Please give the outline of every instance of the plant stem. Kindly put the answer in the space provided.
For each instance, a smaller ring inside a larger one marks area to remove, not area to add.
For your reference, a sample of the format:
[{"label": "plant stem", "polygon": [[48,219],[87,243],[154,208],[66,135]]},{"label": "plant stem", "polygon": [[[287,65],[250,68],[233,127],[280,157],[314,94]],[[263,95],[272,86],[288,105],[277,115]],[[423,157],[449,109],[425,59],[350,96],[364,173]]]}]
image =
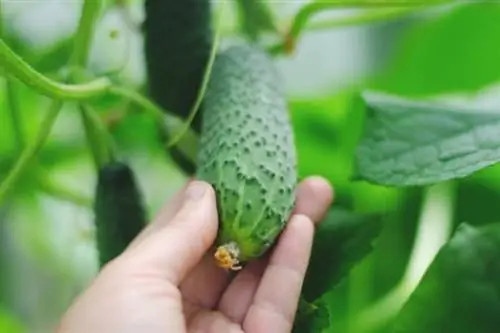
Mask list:
[{"label": "plant stem", "polygon": [[51,130],[63,105],[62,101],[57,100],[52,102],[40,126],[39,132],[34,142],[24,150],[14,166],[4,180],[0,184],[0,206],[7,193],[11,189],[13,184],[19,179],[23,172],[36,155],[50,133]]},{"label": "plant stem", "polygon": [[400,283],[391,291],[369,308],[361,312],[360,316],[356,318],[356,328],[353,332],[366,332],[377,328],[386,323],[394,317],[402,307],[409,297],[417,287],[429,266],[432,262],[440,249],[448,240],[452,232],[453,218],[456,191],[454,182],[446,182],[437,184],[426,188],[424,194],[421,213],[415,237],[414,244],[407,269]]},{"label": "plant stem", "polygon": [[166,114],[162,109],[162,108],[155,103],[139,93],[137,91],[120,86],[112,86],[109,90],[110,93],[122,97],[127,98],[131,101],[139,105],[159,124],[163,124],[165,116],[174,118],[178,118],[174,115]]},{"label": "plant stem", "polygon": [[163,122],[164,113],[161,108],[142,95],[135,91],[124,87],[113,86],[110,80],[103,77],[84,84],[63,84],[46,77],[42,74],[33,68],[16,54],[5,44],[3,40],[0,40],[0,60],[5,60],[4,66],[10,70],[12,75],[20,80],[29,87],[50,98],[66,100],[83,100],[101,96],[107,93],[111,93],[119,96],[128,98],[140,105],[152,116],[159,122]]},{"label": "plant stem", "polygon": [[212,46],[210,55],[205,68],[204,74],[202,79],[202,83],[198,92],[197,97],[194,104],[191,109],[187,119],[176,135],[175,135],[166,143],[166,147],[170,148],[176,144],[180,139],[188,130],[199,109],[205,94],[210,78],[212,70],[213,65],[216,57],[219,46],[221,35],[221,31],[223,20],[222,20],[225,7],[224,8],[225,3],[221,3],[222,8],[220,9],[219,13],[218,23],[214,42]]},{"label": "plant stem", "polygon": [[[70,65],[73,70],[70,76],[71,82],[78,82],[80,71],[86,67],[88,60],[92,43],[92,39],[95,27],[101,6],[101,0],[85,0],[83,5],[82,12],[74,42],[73,52],[70,59]],[[98,116],[96,115],[94,110],[87,103],[80,103],[79,108],[81,117],[85,132],[90,148],[95,166],[97,170],[110,161],[111,157],[110,149],[107,145],[106,133],[103,132],[103,128]]]},{"label": "plant stem", "polygon": [[86,66],[90,52],[92,39],[95,28],[95,24],[97,20],[102,3],[101,0],[85,0],[83,6],[77,31],[74,41],[74,45],[72,54],[70,58],[70,66],[77,68]]},{"label": "plant stem", "polygon": [[48,97],[65,100],[83,100],[95,97],[101,96],[106,93],[111,93],[120,96],[128,98],[145,108],[151,115],[160,122],[162,122],[164,114],[161,108],[142,95],[135,91],[124,87],[113,86],[110,80],[103,77],[84,84],[63,84],[46,77],[37,71],[13,52],[1,39],[0,41],[0,60],[7,59],[5,63],[7,67],[13,75],[31,88]]},{"label": "plant stem", "polygon": [[89,143],[96,169],[98,169],[105,164],[115,159],[115,157],[110,145],[108,145],[107,132],[95,110],[92,109],[90,105],[82,103],[79,107],[82,120],[87,139]]},{"label": "plant stem", "polygon": [[195,132],[188,127],[187,129],[183,128],[185,123],[181,118],[173,114],[164,112],[161,107],[134,90],[132,90],[122,87],[114,86],[110,88],[110,93],[127,98],[132,102],[138,105],[154,119],[163,135],[165,132],[172,133],[184,130],[183,139],[177,143],[177,148],[186,156],[193,161],[196,159],[198,136]]},{"label": "plant stem", "polygon": [[386,9],[374,10],[349,17],[341,18],[334,20],[326,20],[314,23],[314,22],[309,24],[307,29],[308,33],[310,31],[321,30],[338,27],[343,27],[367,24],[394,19],[398,19],[403,17],[417,12],[421,10],[420,8],[398,8],[396,9]]},{"label": "plant stem", "polygon": [[[318,27],[322,28],[327,27],[327,28],[353,25],[369,23],[397,17],[414,12],[433,5],[440,5],[450,3],[451,0],[417,1],[401,0],[374,0],[372,1],[314,1],[303,6],[295,16],[283,42],[274,45],[269,48],[270,54],[276,54],[284,51],[290,53],[294,50],[297,40],[313,16],[318,13],[327,10],[345,8],[345,9],[366,8],[377,8],[373,11],[346,18],[337,19],[327,22],[323,22]],[[392,8],[382,10],[385,6]]]},{"label": "plant stem", "polygon": [[14,133],[14,138],[17,151],[21,152],[25,145],[24,138],[24,132],[22,128],[21,114],[15,94],[15,89],[13,80],[7,76],[6,80],[6,84],[7,100],[8,104],[7,108],[11,121],[12,128]]},{"label": "plant stem", "polygon": [[4,40],[0,39],[0,64],[5,67],[7,73],[12,75],[31,88],[48,97],[65,100],[71,99],[80,100],[89,98],[101,95],[107,91],[111,85],[111,81],[106,78],[99,78],[89,82],[81,84],[66,84],[57,82],[43,75],[18,56],[12,49],[7,46]]},{"label": "plant stem", "polygon": [[[6,86],[7,100],[8,104],[7,106],[9,115],[11,120],[11,124],[14,134],[14,139],[17,151],[21,152],[24,147],[24,134],[22,128],[22,123],[20,117],[20,111],[18,107],[17,100],[15,94],[15,90],[14,83],[12,79],[6,76]],[[3,8],[0,0],[0,39],[4,39],[4,24]]]},{"label": "plant stem", "polygon": [[92,200],[89,198],[79,193],[72,189],[64,187],[63,185],[50,180],[44,175],[39,175],[38,180],[38,184],[41,190],[50,195],[61,200],[66,201],[85,208],[90,208],[92,205]]}]

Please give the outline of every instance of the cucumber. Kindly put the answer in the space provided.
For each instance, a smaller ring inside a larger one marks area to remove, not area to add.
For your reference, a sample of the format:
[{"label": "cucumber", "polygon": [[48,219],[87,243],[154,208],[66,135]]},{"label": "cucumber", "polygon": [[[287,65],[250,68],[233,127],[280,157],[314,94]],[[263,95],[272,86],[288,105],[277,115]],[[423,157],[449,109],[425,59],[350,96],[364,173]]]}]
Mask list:
[{"label": "cucumber", "polygon": [[[213,31],[211,25],[211,8],[209,0],[145,0],[144,44],[148,82],[148,88],[151,99],[164,109],[185,120],[189,114],[198,94],[213,43]],[[169,154],[173,161],[188,175],[194,174],[196,167],[195,162],[185,155],[177,144],[169,149]],[[191,123],[192,130],[197,134],[201,129],[201,112],[198,112]],[[167,131],[164,141],[168,141],[171,134]]]},{"label": "cucumber", "polygon": [[215,259],[218,265],[227,269],[237,270],[241,268],[241,264],[260,256],[269,249],[285,226],[295,202],[295,189],[297,182],[295,142],[281,79],[271,60],[265,52],[256,45],[246,42],[229,47],[217,55],[204,99],[203,119],[198,152],[196,178],[209,182],[214,188],[216,193],[220,225],[216,243]]},{"label": "cucumber", "polygon": [[101,267],[117,256],[121,254],[132,240],[136,237],[147,223],[146,214],[144,209],[141,195],[132,170],[128,165],[122,162],[113,162],[104,166],[99,170],[96,189],[94,207],[97,246],[99,254],[99,262]]},{"label": "cucumber", "polygon": [[[149,92],[153,100],[165,109],[182,118],[186,118],[195,102],[202,80],[213,42],[213,31],[211,25],[211,9],[209,0],[145,0],[144,41]],[[201,117],[197,116],[192,124],[194,130],[199,132],[201,128]]]}]

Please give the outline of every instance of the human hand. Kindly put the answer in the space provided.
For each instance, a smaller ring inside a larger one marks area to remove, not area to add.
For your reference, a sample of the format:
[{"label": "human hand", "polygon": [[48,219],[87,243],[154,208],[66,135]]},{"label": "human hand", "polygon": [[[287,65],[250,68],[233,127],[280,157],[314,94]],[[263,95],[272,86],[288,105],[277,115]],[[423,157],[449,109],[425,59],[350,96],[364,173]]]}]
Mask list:
[{"label": "human hand", "polygon": [[91,285],[73,304],[63,318],[57,329],[58,333],[184,333],[188,332],[205,333],[243,332],[252,333],[286,333],[291,332],[304,275],[309,261],[314,229],[313,223],[322,219],[331,203],[333,194],[330,185],[320,178],[313,177],[303,181],[298,188],[296,205],[290,221],[270,255],[251,262],[231,280],[230,273],[216,266],[211,252],[207,252],[215,240],[218,224],[214,190],[206,182],[194,181],[174,196],[173,200],[163,208],[158,215],[129,246],[122,254],[103,268]]}]

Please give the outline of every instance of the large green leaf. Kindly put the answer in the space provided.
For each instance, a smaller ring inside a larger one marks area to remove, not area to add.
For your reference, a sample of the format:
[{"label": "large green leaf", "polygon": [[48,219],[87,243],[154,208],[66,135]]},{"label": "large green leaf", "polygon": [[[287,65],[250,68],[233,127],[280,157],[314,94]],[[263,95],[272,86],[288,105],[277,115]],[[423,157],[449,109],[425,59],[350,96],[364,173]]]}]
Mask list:
[{"label": "large green leaf", "polygon": [[349,272],[352,267],[372,251],[372,242],[377,236],[382,228],[381,220],[378,216],[366,215],[360,215],[338,208],[332,208],[328,213],[325,219],[318,228],[315,237],[309,266],[306,275],[302,291],[302,295],[307,302],[313,302],[336,286]]},{"label": "large green leaf", "polygon": [[406,95],[427,95],[442,92],[475,91],[500,79],[500,49],[496,41],[500,35],[500,3],[496,1],[469,1],[454,7],[452,10],[443,11],[431,18],[426,18],[403,36],[401,45],[397,46],[394,58],[390,60],[388,70],[372,85],[372,89],[378,89]]},{"label": "large green leaf", "polygon": [[437,103],[411,100],[393,96],[367,92],[364,96],[368,111],[365,127],[365,132],[356,152],[356,171],[355,178],[367,180],[374,183],[396,186],[425,185],[467,176],[481,169],[492,165],[500,161],[500,112],[453,107]]},{"label": "large green leaf", "polygon": [[448,332],[459,333],[486,333],[497,332],[500,326],[500,223],[492,224],[480,228],[476,228],[464,223],[460,225],[452,239],[442,248],[431,265],[417,288],[394,322],[392,332],[418,333],[422,332],[431,333],[444,333]]},{"label": "large green leaf", "polygon": [[359,91],[352,89],[348,89],[328,98],[316,99],[291,98],[290,105],[291,115],[298,157],[298,171],[301,179],[313,175],[317,175],[327,178],[335,187],[337,204],[342,203],[345,207],[353,204],[352,198],[356,197],[355,208],[365,212],[384,211],[389,208],[394,208],[396,193],[395,189],[364,183],[353,184],[349,179],[352,167],[352,157],[355,152],[359,137],[363,131],[364,104],[359,97]]}]

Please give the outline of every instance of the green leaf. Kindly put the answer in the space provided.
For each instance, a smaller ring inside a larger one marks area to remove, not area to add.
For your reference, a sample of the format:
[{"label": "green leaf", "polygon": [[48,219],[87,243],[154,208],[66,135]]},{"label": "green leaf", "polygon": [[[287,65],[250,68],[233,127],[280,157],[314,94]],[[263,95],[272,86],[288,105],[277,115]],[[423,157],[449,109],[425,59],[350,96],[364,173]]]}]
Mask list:
[{"label": "green leaf", "polygon": [[411,100],[393,96],[367,92],[364,96],[368,111],[365,127],[365,132],[356,151],[355,179],[363,179],[374,183],[392,186],[426,185],[458,178],[462,178],[500,161],[500,112],[453,107],[438,103]]},{"label": "green leaf", "polygon": [[322,176],[335,185],[336,203],[346,207],[350,206],[356,202],[356,209],[367,212],[382,211],[393,208],[396,203],[399,189],[378,186],[367,183],[353,185],[349,178],[352,172],[353,158],[360,136],[363,131],[364,113],[365,105],[359,97],[359,89],[349,88],[334,95],[323,98],[292,98],[289,102],[298,158],[298,172],[301,179],[311,176]]},{"label": "green leaf", "polygon": [[301,298],[299,302],[299,307],[294,324],[292,333],[321,333],[325,329],[330,327],[331,320],[329,310],[326,302],[322,299],[314,303],[309,303],[302,298]]},{"label": "green leaf", "polygon": [[260,0],[236,0],[238,11],[239,21],[241,25],[241,30],[252,40],[257,40],[262,32],[274,32],[277,30],[274,16],[266,1]]},{"label": "green leaf", "polygon": [[417,288],[399,314],[392,326],[392,333],[402,332],[409,333],[415,332],[437,333],[448,332],[459,333],[463,332],[486,333],[497,332],[500,325],[500,223],[491,224],[477,229],[463,222],[458,228],[451,240],[442,248],[431,265]]},{"label": "green leaf", "polygon": [[454,92],[475,91],[500,80],[500,49],[495,41],[500,34],[500,3],[493,1],[465,1],[465,2],[437,13],[420,21],[401,38],[401,44],[396,46],[396,52],[393,59],[389,59],[389,67],[381,77],[377,79],[370,89],[383,90],[410,96],[420,96],[444,92]]},{"label": "green leaf", "polygon": [[315,237],[310,261],[303,286],[302,293],[305,300],[309,302],[313,302],[337,285],[349,272],[353,267],[370,253],[372,249],[372,242],[378,235],[382,228],[381,219],[374,215],[359,215],[340,208],[331,208],[325,219],[318,228]]}]

